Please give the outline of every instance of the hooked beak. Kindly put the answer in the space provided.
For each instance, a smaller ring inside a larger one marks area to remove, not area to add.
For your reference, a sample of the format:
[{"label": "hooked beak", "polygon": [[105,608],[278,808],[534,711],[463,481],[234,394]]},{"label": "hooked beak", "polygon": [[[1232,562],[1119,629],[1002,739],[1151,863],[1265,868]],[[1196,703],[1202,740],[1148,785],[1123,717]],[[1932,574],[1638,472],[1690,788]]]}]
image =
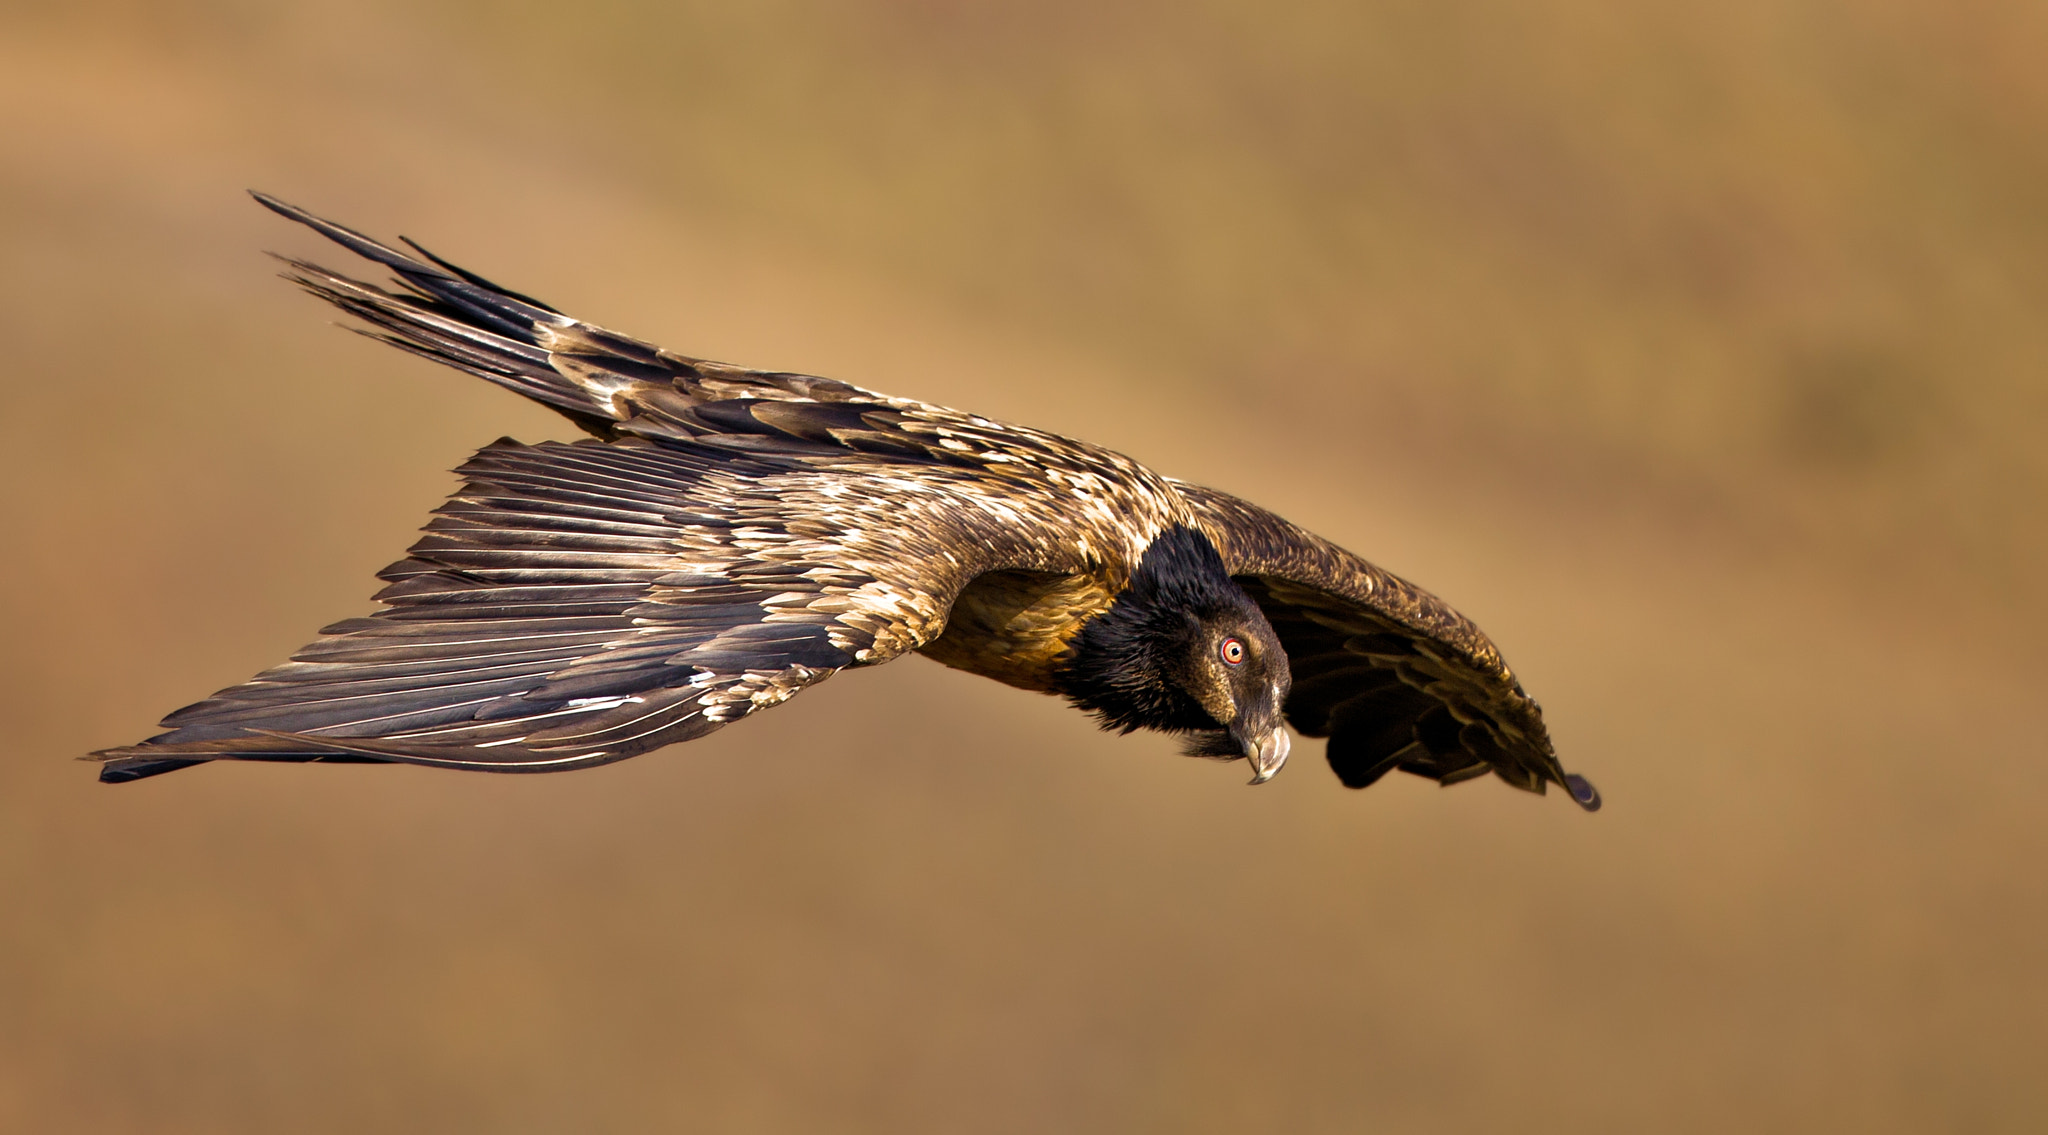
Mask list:
[{"label": "hooked beak", "polygon": [[1245,754],[1255,773],[1249,784],[1256,785],[1264,783],[1272,778],[1283,766],[1289,754],[1291,745],[1290,737],[1284,727],[1276,726],[1271,733],[1263,737],[1246,739],[1243,743]]}]

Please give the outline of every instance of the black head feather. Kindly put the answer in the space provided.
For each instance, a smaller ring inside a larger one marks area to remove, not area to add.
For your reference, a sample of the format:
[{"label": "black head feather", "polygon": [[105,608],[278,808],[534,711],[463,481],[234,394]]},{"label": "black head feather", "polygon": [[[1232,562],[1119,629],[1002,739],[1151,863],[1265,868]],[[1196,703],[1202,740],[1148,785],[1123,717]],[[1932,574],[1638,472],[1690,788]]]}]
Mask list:
[{"label": "black head feather", "polygon": [[[1107,611],[1085,623],[1071,644],[1071,654],[1059,673],[1060,689],[1075,705],[1096,715],[1105,727],[1127,733],[1139,729],[1195,734],[1190,752],[1227,758],[1244,755],[1226,727],[1258,725],[1271,730],[1264,720],[1284,699],[1289,682],[1286,656],[1259,607],[1229,576],[1216,549],[1199,531],[1175,526],[1161,533],[1150,545],[1127,586]],[[1247,652],[1243,662],[1226,667],[1213,659],[1220,641],[1238,637]]]}]

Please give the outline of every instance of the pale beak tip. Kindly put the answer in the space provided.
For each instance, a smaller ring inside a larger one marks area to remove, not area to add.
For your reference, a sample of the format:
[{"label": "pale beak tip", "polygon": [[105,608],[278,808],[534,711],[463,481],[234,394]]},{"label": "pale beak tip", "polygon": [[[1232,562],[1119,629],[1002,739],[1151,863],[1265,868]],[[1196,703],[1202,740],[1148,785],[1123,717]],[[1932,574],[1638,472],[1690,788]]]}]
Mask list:
[{"label": "pale beak tip", "polygon": [[1248,784],[1259,785],[1269,781],[1283,767],[1291,749],[1291,740],[1284,727],[1277,728],[1251,752],[1247,754],[1255,774]]}]

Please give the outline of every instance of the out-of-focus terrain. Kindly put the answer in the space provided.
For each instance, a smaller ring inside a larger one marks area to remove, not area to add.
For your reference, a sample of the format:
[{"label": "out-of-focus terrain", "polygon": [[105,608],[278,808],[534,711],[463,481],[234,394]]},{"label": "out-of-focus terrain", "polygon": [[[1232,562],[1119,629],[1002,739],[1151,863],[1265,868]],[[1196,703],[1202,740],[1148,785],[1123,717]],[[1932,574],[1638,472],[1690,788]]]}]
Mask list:
[{"label": "out-of-focus terrain", "polygon": [[[0,620],[0,710],[0,1131],[2038,1131],[2048,1124],[2048,837],[2039,584],[2048,565],[2048,83],[2040,8],[1992,3],[1185,5],[542,5],[13,4],[0,11]],[[1597,817],[1485,781],[1445,791],[1409,777],[1346,793],[1309,743],[1271,786],[1174,754],[1170,740],[1106,737],[1061,705],[913,660],[851,675],[708,740],[587,774],[509,779],[380,767],[217,767],[106,789],[73,756],[147,735],[156,717],[283,658],[325,623],[355,614],[471,450],[497,436],[571,436],[566,424],[501,392],[336,330],[257,253],[272,248],[364,270],[246,201],[246,185],[434,250],[576,314],[696,354],[821,374],[1076,434],[1254,499],[1436,590],[1487,627],[1547,709],[1560,749],[1608,795]]]}]

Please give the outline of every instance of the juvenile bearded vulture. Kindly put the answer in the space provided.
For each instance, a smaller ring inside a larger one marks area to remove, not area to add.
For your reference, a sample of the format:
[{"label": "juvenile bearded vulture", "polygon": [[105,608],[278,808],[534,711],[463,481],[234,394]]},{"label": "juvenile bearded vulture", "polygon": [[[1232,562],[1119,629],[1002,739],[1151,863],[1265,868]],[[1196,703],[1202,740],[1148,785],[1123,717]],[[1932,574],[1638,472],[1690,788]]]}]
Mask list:
[{"label": "juvenile bearded vulture", "polygon": [[1287,729],[1328,740],[1327,758],[1344,785],[1364,788],[1395,768],[1449,784],[1491,773],[1525,791],[1559,783],[1587,810],[1600,805],[1592,785],[1560,768],[1537,706],[1476,626],[1427,592],[1242,499],[1161,476],[1117,453],[1063,437],[806,375],[751,370],[679,355],[569,317],[411,246],[409,255],[259,193],[260,203],[397,273],[393,291],[292,259],[290,280],[371,325],[370,335],[543,402],[595,436],[577,444],[493,442],[458,470],[465,482],[403,559],[382,571],[381,612],[333,624],[290,661],[169,716],[158,737],[98,753],[103,782],[125,782],[215,759],[407,763],[508,773],[596,767],[709,733],[848,668],[879,665],[911,651],[1018,688],[1061,695],[1115,730],[1182,734],[1192,754],[1249,761],[1257,784],[1277,773],[1290,751]]}]

